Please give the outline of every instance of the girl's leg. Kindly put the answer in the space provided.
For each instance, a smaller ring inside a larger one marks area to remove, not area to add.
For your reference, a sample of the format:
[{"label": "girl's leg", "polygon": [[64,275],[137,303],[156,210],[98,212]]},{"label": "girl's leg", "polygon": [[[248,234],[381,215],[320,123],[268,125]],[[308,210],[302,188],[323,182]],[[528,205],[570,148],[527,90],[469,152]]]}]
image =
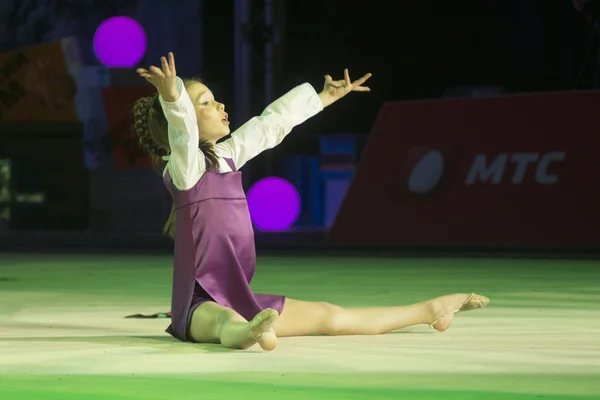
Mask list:
[{"label": "girl's leg", "polygon": [[226,347],[238,349],[246,349],[257,343],[265,350],[273,350],[276,346],[276,337],[271,330],[278,318],[277,311],[270,309],[263,310],[249,322],[235,311],[212,302],[205,302],[196,308],[192,317],[190,328],[190,335],[194,341],[202,343],[219,343]]},{"label": "girl's leg", "polygon": [[[337,335],[366,335],[381,334],[419,324],[432,324],[436,322],[433,326],[436,330],[443,331],[447,329],[452,321],[453,314],[470,296],[466,294],[454,294],[407,306],[370,308],[347,309],[328,303],[305,302],[291,299],[287,299],[283,310],[275,326],[275,332],[278,337],[300,336],[312,334]],[[487,298],[485,304],[479,305],[484,307],[487,303]]]}]

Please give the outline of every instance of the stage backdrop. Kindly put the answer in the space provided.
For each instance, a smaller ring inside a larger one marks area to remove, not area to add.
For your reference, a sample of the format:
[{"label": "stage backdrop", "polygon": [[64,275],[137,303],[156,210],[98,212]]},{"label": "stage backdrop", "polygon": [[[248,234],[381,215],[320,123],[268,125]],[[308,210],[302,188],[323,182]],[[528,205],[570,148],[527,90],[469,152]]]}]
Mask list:
[{"label": "stage backdrop", "polygon": [[147,168],[151,167],[151,159],[139,145],[137,135],[134,129],[134,121],[132,117],[132,109],[135,102],[138,98],[155,95],[156,91],[152,85],[147,84],[143,86],[116,86],[103,88],[102,93],[109,132],[109,137],[112,149],[116,167],[120,169],[139,168]]},{"label": "stage backdrop", "polygon": [[472,99],[447,99],[428,101],[386,104],[380,111],[353,182],[332,229],[331,239],[334,244],[376,246],[588,247],[600,245],[600,123],[597,110],[600,103],[600,92],[573,92]]},{"label": "stage backdrop", "polygon": [[41,44],[8,52],[0,53],[0,121],[9,122],[74,122],[78,121],[75,99],[77,87],[69,64],[78,61],[71,59],[70,49],[75,41],[71,37],[57,42]]}]

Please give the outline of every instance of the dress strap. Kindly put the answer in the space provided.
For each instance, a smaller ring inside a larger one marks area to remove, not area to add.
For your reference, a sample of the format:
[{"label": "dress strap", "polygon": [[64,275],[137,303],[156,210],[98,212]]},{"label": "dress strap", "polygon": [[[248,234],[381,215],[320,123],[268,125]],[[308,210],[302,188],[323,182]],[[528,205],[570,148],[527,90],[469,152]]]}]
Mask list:
[{"label": "dress strap", "polygon": [[225,158],[225,160],[229,166],[232,170],[232,171],[236,171],[236,168],[234,163],[232,159],[230,158]]}]

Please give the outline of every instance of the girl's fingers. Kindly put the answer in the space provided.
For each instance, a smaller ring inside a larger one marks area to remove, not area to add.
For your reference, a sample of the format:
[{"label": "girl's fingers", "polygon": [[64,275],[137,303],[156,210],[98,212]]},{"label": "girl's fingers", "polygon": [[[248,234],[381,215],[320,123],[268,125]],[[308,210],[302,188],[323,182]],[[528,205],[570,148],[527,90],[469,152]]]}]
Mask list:
[{"label": "girl's fingers", "polygon": [[153,66],[152,65],[149,69],[152,74],[158,77],[163,78],[165,77],[165,75],[162,70],[157,67]]},{"label": "girl's fingers", "polygon": [[166,77],[167,76],[170,75],[170,68],[168,63],[166,57],[161,57],[161,61],[162,71]]},{"label": "girl's fingers", "polygon": [[350,86],[351,85],[351,81],[349,75],[349,73],[348,69],[345,69],[344,72],[344,84],[345,82],[346,86]]},{"label": "girl's fingers", "polygon": [[172,52],[169,52],[168,56],[169,58],[169,64],[171,73],[175,75],[176,73],[175,63],[174,56]]},{"label": "girl's fingers", "polygon": [[361,78],[353,83],[353,85],[358,86],[360,86],[369,79],[372,75],[371,73],[367,73]]}]

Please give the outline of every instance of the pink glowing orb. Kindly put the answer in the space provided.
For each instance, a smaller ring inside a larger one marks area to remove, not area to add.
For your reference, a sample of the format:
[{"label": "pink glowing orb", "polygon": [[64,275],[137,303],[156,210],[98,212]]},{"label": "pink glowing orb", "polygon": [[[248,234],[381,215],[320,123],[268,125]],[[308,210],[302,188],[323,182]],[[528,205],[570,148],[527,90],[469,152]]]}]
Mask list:
[{"label": "pink glowing orb", "polygon": [[131,18],[122,16],[117,16],[105,20],[100,24],[95,33],[93,40],[94,50],[97,57],[105,66],[115,68],[130,68],[136,66],[143,57],[146,51],[147,44],[146,35],[143,28],[138,22]]},{"label": "pink glowing orb", "polygon": [[252,221],[257,229],[263,231],[283,231],[289,229],[296,221],[299,215],[301,207],[300,197],[295,187],[291,183],[284,179],[276,177],[268,177],[260,180],[250,188],[247,197],[248,205]]}]

